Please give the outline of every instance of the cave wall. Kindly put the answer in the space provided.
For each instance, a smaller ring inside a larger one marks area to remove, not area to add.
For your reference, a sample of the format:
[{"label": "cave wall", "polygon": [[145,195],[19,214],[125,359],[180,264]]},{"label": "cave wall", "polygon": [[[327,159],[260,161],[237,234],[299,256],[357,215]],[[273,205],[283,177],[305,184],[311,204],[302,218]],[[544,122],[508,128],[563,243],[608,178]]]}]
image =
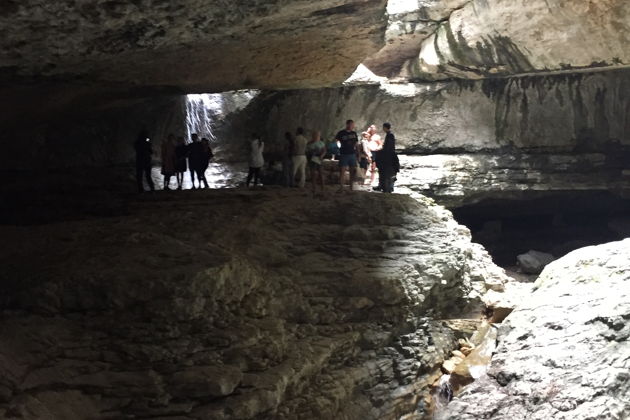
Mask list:
[{"label": "cave wall", "polygon": [[81,168],[127,165],[133,162],[135,154],[133,143],[142,126],[147,128],[154,144],[154,156],[159,159],[159,142],[171,131],[185,133],[185,96],[165,96],[154,98],[119,102],[107,109],[91,110],[61,115],[55,122],[22,126],[4,134],[0,139],[0,143],[5,151],[0,157],[0,166],[7,172],[21,171],[34,172],[45,170],[63,170]]},{"label": "cave wall", "polygon": [[508,147],[527,152],[565,152],[605,150],[619,146],[630,147],[630,100],[626,94],[630,86],[630,71],[612,71],[598,73],[464,81],[458,80],[425,84],[404,84],[386,83],[328,89],[275,92],[259,95],[258,111],[249,111],[254,118],[248,126],[264,126],[269,141],[281,140],[283,132],[301,125],[310,129],[319,129],[326,138],[330,138],[343,126],[345,119],[352,118],[357,122],[358,129],[363,129],[372,123],[392,122],[398,141],[397,146],[405,153],[466,152],[495,151]]}]

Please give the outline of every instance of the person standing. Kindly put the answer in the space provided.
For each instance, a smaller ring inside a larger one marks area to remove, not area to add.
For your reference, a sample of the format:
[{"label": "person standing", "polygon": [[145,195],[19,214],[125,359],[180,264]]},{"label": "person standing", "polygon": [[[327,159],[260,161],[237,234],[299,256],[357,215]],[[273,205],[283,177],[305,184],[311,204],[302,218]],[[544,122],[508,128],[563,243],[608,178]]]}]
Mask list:
[{"label": "person standing", "polygon": [[292,136],[290,132],[285,132],[285,144],[283,152],[282,166],[283,174],[283,185],[286,187],[293,187],[294,183],[293,172],[293,157],[294,141]]},{"label": "person standing", "polygon": [[136,156],[136,176],[138,193],[144,192],[143,177],[144,177],[151,191],[155,190],[154,184],[151,175],[152,156],[153,152],[151,141],[149,137],[147,129],[142,129],[138,135],[134,144]]},{"label": "person standing", "polygon": [[[368,132],[370,136],[368,146],[370,150],[370,158],[371,162],[370,167],[370,176],[369,185],[373,185],[376,177],[377,169],[376,156],[381,149],[383,145],[381,136],[377,133],[377,129],[375,125],[372,125],[368,128]],[[379,190],[378,186],[373,188],[376,190]]]},{"label": "person standing", "polygon": [[298,127],[296,134],[296,137],[294,141],[293,156],[292,158],[293,162],[293,177],[294,182],[297,174],[300,176],[298,184],[299,188],[304,188],[306,179],[306,164],[307,166],[306,151],[307,140],[304,135],[304,131],[302,127]]},{"label": "person standing", "polygon": [[249,187],[251,181],[254,180],[254,187],[259,183],[260,175],[260,170],[264,164],[264,159],[263,155],[264,149],[264,143],[257,134],[252,134],[252,140],[250,144],[250,149],[249,170],[246,182],[247,187]]},{"label": "person standing", "polygon": [[322,195],[324,191],[324,182],[322,168],[323,159],[326,153],[326,148],[324,143],[321,139],[320,132],[316,131],[312,134],[312,138],[307,145],[306,149],[307,153],[310,157],[308,164],[310,172],[313,195],[316,189],[316,183],[320,183]]},{"label": "person standing", "polygon": [[361,170],[361,176],[365,182],[367,177],[367,173],[371,158],[371,152],[369,148],[369,141],[370,135],[367,131],[362,133],[361,141],[359,145],[359,166]]},{"label": "person standing", "polygon": [[166,140],[162,144],[161,150],[162,168],[161,172],[164,177],[164,190],[170,190],[170,179],[175,173],[176,156],[175,151],[175,138],[173,134],[169,134]]},{"label": "person standing", "polygon": [[182,190],[184,174],[187,172],[187,159],[189,150],[187,146],[183,137],[179,137],[177,140],[177,145],[175,148],[176,163],[175,164],[175,170],[178,186],[177,190]]},{"label": "person standing", "polygon": [[[199,162],[201,158],[201,147],[200,140],[198,134],[194,133],[191,136],[191,142],[188,146],[188,167],[192,184],[192,189],[197,189],[195,182],[195,174],[199,166]],[[199,179],[199,188],[201,188],[201,182]]]},{"label": "person standing", "polygon": [[335,138],[340,143],[339,152],[339,178],[340,186],[339,191],[343,191],[344,179],[346,169],[348,169],[350,174],[350,191],[352,191],[356,175],[357,159],[358,152],[357,148],[358,142],[358,138],[357,134],[354,130],[355,124],[353,120],[347,120],[345,129],[338,132]]},{"label": "person standing", "polygon": [[399,160],[395,150],[395,137],[391,130],[391,124],[387,122],[383,124],[383,129],[386,134],[382,150],[378,153],[379,176],[379,185],[383,193],[392,193],[394,189],[394,180],[396,175],[399,171]]},{"label": "person standing", "polygon": [[206,171],[209,166],[209,163],[213,155],[210,145],[210,141],[206,138],[202,138],[199,144],[197,152],[198,155],[195,160],[195,170],[199,184],[199,188],[202,188],[202,182],[206,190],[209,186],[205,174]]}]

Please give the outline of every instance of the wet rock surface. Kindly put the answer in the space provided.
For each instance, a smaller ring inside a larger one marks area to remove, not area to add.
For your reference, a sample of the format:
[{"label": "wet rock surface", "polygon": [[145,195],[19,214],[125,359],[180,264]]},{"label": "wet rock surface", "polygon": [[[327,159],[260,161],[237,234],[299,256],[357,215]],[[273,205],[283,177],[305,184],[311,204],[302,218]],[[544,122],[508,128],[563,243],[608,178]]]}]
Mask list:
[{"label": "wet rock surface", "polygon": [[487,375],[464,390],[448,407],[441,419],[460,420],[497,419],[556,419],[560,420],[601,419],[622,419],[630,416],[630,381],[628,376],[630,323],[629,266],[630,240],[626,240],[578,250],[549,265],[536,282],[537,289],[505,320],[500,330],[497,349]]},{"label": "wet rock surface", "polygon": [[2,226],[2,238],[14,245],[1,257],[2,319],[0,334],[0,416],[9,419],[80,419],[142,417],[183,419],[274,418],[397,418],[402,415],[425,416],[427,395],[443,361],[457,345],[456,335],[440,318],[480,314],[482,296],[490,289],[502,290],[505,277],[480,247],[471,244],[468,230],[456,224],[448,212],[426,200],[416,201],[408,197],[362,193],[314,199],[294,191],[216,191],[149,194],[128,202],[123,214],[28,227]]}]

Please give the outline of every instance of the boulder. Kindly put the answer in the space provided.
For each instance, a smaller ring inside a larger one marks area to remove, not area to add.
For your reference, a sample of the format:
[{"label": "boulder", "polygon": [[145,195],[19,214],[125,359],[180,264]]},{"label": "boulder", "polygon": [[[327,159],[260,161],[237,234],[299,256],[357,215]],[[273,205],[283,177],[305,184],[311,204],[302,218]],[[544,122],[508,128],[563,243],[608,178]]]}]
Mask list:
[{"label": "boulder", "polygon": [[[24,226],[0,226],[2,238],[16,245],[0,256],[3,296],[2,303],[16,310],[4,312],[0,334],[0,413],[25,413],[23,419],[165,418],[189,413],[191,418],[234,419],[279,418],[370,419],[393,418],[406,414],[419,419],[427,414],[426,399],[444,361],[457,346],[458,333],[442,320],[450,318],[479,318],[483,307],[482,295],[508,279],[444,208],[425,198],[360,192],[312,197],[289,190],[271,188],[259,190],[217,190],[150,193],[130,201],[133,211],[122,211],[115,217],[84,217],[80,220]],[[41,413],[61,413],[64,397],[68,406],[90,406],[85,415],[47,416]],[[45,399],[45,392],[55,389],[55,399]],[[475,322],[462,323],[467,331]],[[40,252],[44,237],[47,251]]]},{"label": "boulder", "polygon": [[517,256],[517,262],[520,268],[524,273],[533,274],[537,274],[541,273],[544,268],[550,263],[555,260],[554,256],[550,254],[533,250],[531,250],[526,253]]},{"label": "boulder", "polygon": [[497,348],[487,374],[463,390],[437,418],[444,420],[511,419],[515,420],[538,419],[571,420],[604,419],[626,419],[630,411],[630,377],[627,372],[630,361],[630,258],[630,238],[622,241],[576,250],[547,266],[537,281],[535,292],[521,303],[506,319],[500,329]]}]

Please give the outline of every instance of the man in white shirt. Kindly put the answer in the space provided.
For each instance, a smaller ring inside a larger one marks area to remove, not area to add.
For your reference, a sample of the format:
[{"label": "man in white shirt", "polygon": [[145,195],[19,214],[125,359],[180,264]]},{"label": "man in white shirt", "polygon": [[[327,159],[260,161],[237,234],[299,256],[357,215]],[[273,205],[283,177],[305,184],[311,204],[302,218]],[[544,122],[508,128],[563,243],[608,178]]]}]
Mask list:
[{"label": "man in white shirt", "polygon": [[302,127],[298,127],[296,134],[296,137],[294,141],[293,154],[292,158],[293,162],[293,177],[295,181],[296,173],[300,175],[299,181],[297,185],[301,188],[305,188],[306,167],[307,163],[306,152],[307,139],[304,135],[304,131]]}]

